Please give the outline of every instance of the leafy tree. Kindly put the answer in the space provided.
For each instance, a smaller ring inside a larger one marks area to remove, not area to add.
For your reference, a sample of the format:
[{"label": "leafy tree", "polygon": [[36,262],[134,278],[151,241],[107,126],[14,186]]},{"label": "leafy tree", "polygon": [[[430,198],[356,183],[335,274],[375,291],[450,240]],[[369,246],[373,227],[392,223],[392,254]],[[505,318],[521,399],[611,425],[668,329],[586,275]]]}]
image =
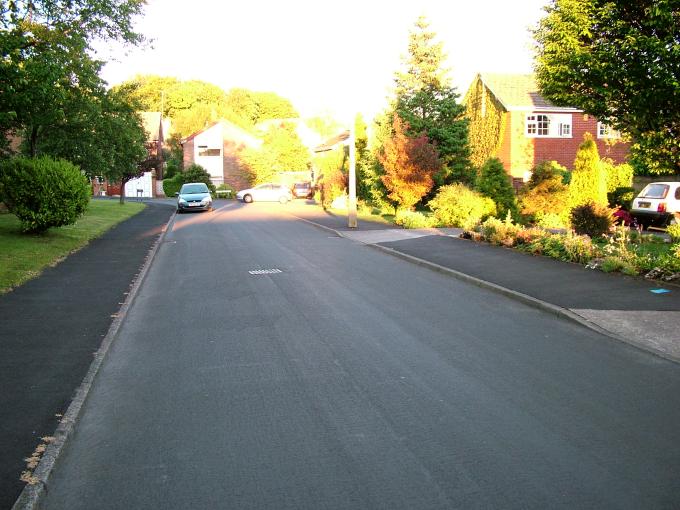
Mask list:
[{"label": "leafy tree", "polygon": [[262,147],[245,149],[241,154],[241,160],[250,171],[256,183],[269,182],[277,180],[277,175],[281,172],[307,170],[310,166],[310,151],[305,147],[297,134],[295,124],[283,122],[277,125],[270,126],[264,137]]},{"label": "leafy tree", "polygon": [[405,71],[396,72],[395,83],[396,102],[395,111],[410,126],[409,135],[425,133],[430,141],[436,145],[443,164],[434,178],[437,186],[454,181],[472,183],[475,175],[469,160],[471,154],[468,139],[468,121],[465,117],[465,106],[458,103],[459,95],[447,77],[448,70],[442,67],[445,57],[442,44],[434,42],[435,34],[429,30],[429,24],[422,15],[416,22],[414,28],[409,37],[408,55],[404,62]]},{"label": "leafy tree", "polygon": [[257,117],[254,123],[258,123],[264,120],[271,119],[285,119],[298,118],[299,114],[295,109],[290,101],[272,92],[254,92],[253,94],[257,107]]},{"label": "leafy tree", "polygon": [[361,114],[357,114],[355,118],[355,140],[356,162],[356,189],[358,198],[369,202],[371,198],[371,190],[368,178],[371,162],[368,146],[367,126]]},{"label": "leafy tree", "polygon": [[30,154],[36,154],[35,146],[44,127],[58,124],[64,120],[65,114],[73,104],[100,93],[103,84],[97,75],[102,64],[91,57],[93,40],[116,40],[139,45],[144,39],[132,29],[133,18],[142,11],[143,0],[74,0],[67,2],[56,0],[35,0],[30,2],[13,1],[3,5],[0,20],[0,75],[4,76],[0,83],[0,128],[2,132],[26,130]]},{"label": "leafy tree", "polygon": [[314,156],[314,165],[318,172],[317,185],[321,203],[324,208],[328,208],[335,199],[346,193],[348,185],[348,149],[344,146],[338,146],[333,149]]},{"label": "leafy tree", "polygon": [[586,139],[580,146],[575,158],[573,171],[569,188],[569,210],[573,209],[578,206],[591,203],[601,206],[607,206],[607,199],[606,176],[602,165],[601,164],[597,147],[595,143],[592,139]]},{"label": "leafy tree", "polygon": [[518,216],[518,208],[515,193],[510,181],[501,161],[497,158],[489,158],[482,167],[476,187],[481,194],[492,199],[496,205],[499,217],[505,217],[509,211],[516,219]]},{"label": "leafy tree", "polygon": [[433,177],[441,169],[441,165],[436,148],[429,142],[427,135],[423,134],[417,137],[410,137],[407,133],[410,126],[394,113],[393,120],[393,136],[387,140],[379,157],[381,163],[385,170],[385,174],[381,178],[389,193],[388,197],[401,208],[410,209],[428,193],[434,184]]},{"label": "leafy tree", "polygon": [[131,101],[139,104],[141,109],[145,111],[155,111],[162,112],[163,116],[168,117],[170,110],[170,102],[166,100],[169,92],[180,85],[180,80],[174,77],[166,77],[155,75],[138,75],[132,78],[113,88],[119,91]]},{"label": "leafy tree", "polygon": [[536,44],[535,68],[538,83],[543,95],[557,105],[574,106],[631,135],[634,142],[632,149],[635,160],[645,163],[651,173],[677,173],[680,169],[680,81],[680,4],[675,0],[638,0],[634,2],[603,0],[552,0],[534,33]]}]

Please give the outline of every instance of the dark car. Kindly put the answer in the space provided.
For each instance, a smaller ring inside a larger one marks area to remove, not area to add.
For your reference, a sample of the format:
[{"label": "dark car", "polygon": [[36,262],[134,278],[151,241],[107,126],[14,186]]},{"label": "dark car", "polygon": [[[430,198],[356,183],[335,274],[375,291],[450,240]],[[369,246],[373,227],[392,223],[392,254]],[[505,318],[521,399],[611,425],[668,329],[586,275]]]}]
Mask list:
[{"label": "dark car", "polygon": [[311,183],[307,182],[301,182],[299,183],[295,183],[292,189],[292,193],[295,198],[311,198],[313,195],[313,189]]},{"label": "dark car", "polygon": [[207,185],[201,182],[202,183],[187,183],[183,184],[179,192],[176,194],[177,198],[177,212],[182,213],[186,211],[194,211],[199,210],[208,211],[212,210],[212,198]]}]

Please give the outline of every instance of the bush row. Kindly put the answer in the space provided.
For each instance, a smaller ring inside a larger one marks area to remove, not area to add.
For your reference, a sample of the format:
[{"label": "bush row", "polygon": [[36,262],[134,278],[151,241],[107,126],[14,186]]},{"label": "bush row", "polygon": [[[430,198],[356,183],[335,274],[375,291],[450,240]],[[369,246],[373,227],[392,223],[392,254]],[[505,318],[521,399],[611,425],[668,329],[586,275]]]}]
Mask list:
[{"label": "bush row", "polygon": [[[651,243],[663,244],[663,238],[651,235],[643,236],[635,231],[622,226],[616,227],[606,235],[595,239],[588,235],[583,235],[570,231],[565,234],[558,234],[535,227],[527,228],[514,224],[509,218],[504,221],[493,218],[489,218],[474,229],[465,233],[463,237],[507,247],[512,247],[536,255],[543,255],[563,261],[584,264],[591,268],[602,270],[606,272],[617,271],[630,275],[644,275],[649,278],[680,281],[680,228],[676,236],[671,238],[677,243],[664,250],[649,250],[644,248]],[[676,235],[674,228],[672,236]]]}]

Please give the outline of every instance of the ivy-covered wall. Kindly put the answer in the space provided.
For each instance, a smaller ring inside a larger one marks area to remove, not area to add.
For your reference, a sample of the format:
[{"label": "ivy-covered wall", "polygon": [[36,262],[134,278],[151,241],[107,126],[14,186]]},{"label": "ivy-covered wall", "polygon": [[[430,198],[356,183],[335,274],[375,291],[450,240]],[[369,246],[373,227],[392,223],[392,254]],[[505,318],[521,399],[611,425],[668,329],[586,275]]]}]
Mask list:
[{"label": "ivy-covered wall", "polygon": [[466,117],[470,119],[469,130],[469,140],[472,153],[471,160],[476,167],[481,167],[487,159],[499,156],[499,151],[504,134],[506,113],[503,107],[493,94],[491,94],[478,75],[473,82],[465,97],[466,107]]}]

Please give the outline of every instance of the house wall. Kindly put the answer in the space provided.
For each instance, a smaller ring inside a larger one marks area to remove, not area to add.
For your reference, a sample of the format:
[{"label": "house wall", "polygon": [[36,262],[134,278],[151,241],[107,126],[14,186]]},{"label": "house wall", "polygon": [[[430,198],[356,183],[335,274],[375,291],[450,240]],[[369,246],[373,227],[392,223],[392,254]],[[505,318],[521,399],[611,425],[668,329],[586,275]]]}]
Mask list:
[{"label": "house wall", "polygon": [[535,138],[535,146],[534,165],[549,160],[553,160],[569,169],[573,169],[573,165],[579,146],[584,141],[584,136],[588,133],[592,136],[596,143],[601,158],[610,158],[617,164],[626,162],[629,148],[629,143],[608,139],[597,139],[597,121],[594,117],[581,113],[572,113],[572,138]]},{"label": "house wall", "polygon": [[[211,181],[216,185],[221,185],[224,180],[224,173],[222,156],[223,154],[223,132],[221,124],[218,123],[194,137],[194,162],[207,170],[211,177]],[[205,151],[218,151],[213,155],[205,155]]]},{"label": "house wall", "polygon": [[183,150],[183,168],[186,169],[194,163],[194,139],[186,141],[182,146]]},{"label": "house wall", "polygon": [[234,191],[236,191],[250,187],[251,180],[250,175],[246,167],[242,164],[238,154],[244,145],[230,140],[224,140],[223,145],[223,166],[224,170],[223,179],[224,184],[229,187]]},{"label": "house wall", "polygon": [[[526,116],[534,112],[528,110],[506,112],[505,132],[498,151],[498,156],[513,179],[521,178],[526,180],[534,167],[544,161],[554,161],[571,170],[579,147],[587,133],[591,134],[596,143],[601,158],[609,158],[618,164],[626,162],[629,150],[629,144],[618,140],[597,138],[597,120],[591,116],[580,113],[572,113],[572,136],[556,138],[538,137],[526,137]],[[565,113],[559,111],[542,113]]]}]

